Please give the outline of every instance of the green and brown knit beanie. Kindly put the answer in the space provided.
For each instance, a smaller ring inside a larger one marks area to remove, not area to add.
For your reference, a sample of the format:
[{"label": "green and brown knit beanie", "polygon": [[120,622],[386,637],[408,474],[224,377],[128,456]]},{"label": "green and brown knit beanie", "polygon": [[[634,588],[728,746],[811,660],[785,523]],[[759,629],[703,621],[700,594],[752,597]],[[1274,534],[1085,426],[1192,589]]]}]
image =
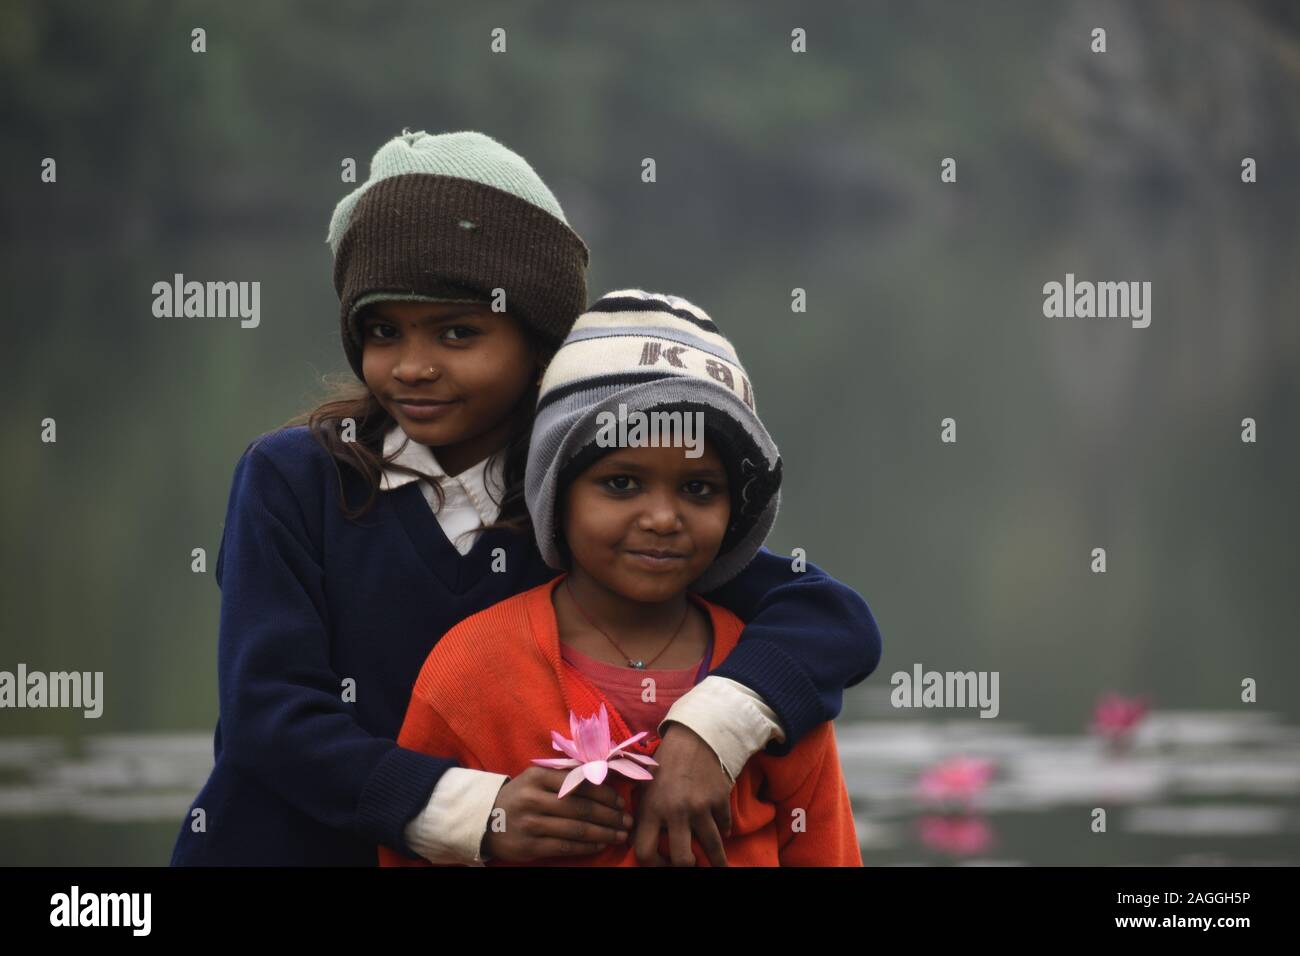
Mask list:
[{"label": "green and brown knit beanie", "polygon": [[586,306],[585,272],[590,258],[585,243],[568,224],[558,201],[530,165],[520,156],[484,133],[465,131],[433,135],[405,130],[374,153],[368,179],[337,204],[326,237],[334,257],[334,284],[341,302],[341,331],[344,350],[356,375],[362,380],[362,342],[357,322],[360,308],[376,300],[490,301],[496,288],[504,290],[504,309],[534,329],[552,346],[558,346]]}]

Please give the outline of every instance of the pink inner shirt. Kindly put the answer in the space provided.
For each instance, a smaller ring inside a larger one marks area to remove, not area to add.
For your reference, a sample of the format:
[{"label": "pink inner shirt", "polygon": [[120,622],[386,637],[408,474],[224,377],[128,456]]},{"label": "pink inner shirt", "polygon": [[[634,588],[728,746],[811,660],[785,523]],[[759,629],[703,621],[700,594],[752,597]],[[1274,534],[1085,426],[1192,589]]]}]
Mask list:
[{"label": "pink inner shirt", "polygon": [[[672,704],[706,676],[713,649],[713,639],[711,633],[704,655],[698,664],[678,669],[637,669],[608,663],[588,656],[561,642],[561,658],[576,669],[605,696],[633,733],[647,731],[650,739],[657,737],[657,728]],[[641,682],[648,677],[654,680],[654,701],[642,700],[646,689]]]}]

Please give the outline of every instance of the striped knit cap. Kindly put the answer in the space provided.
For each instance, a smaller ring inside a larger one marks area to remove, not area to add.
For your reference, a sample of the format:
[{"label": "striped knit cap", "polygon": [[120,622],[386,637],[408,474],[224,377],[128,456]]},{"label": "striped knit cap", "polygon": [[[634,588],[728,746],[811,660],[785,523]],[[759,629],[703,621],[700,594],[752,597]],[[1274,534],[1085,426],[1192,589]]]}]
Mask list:
[{"label": "striped knit cap", "polygon": [[433,135],[405,130],[374,153],[368,179],[340,201],[334,210],[327,237],[334,259],[334,285],[340,298],[342,344],[353,370],[362,381],[362,343],[356,322],[359,309],[373,301],[387,299],[427,301],[489,301],[495,288],[505,290],[504,310],[533,327],[551,346],[557,346],[586,304],[585,272],[589,259],[587,246],[569,226],[560,205],[540,177],[524,159],[484,133],[465,131]]},{"label": "striped knit cap", "polygon": [[597,444],[601,413],[666,411],[704,412],[705,436],[726,464],[731,501],[731,520],[714,563],[691,587],[705,593],[733,578],[754,558],[772,528],[778,509],[782,464],[776,445],[757,416],[751,384],[733,348],[704,311],[680,297],[629,289],[609,292],[580,317],[547,368],[540,389],[525,476],[525,496],[542,557],[552,569],[567,569],[569,557],[559,529],[559,503],[573,479],[614,448]]}]

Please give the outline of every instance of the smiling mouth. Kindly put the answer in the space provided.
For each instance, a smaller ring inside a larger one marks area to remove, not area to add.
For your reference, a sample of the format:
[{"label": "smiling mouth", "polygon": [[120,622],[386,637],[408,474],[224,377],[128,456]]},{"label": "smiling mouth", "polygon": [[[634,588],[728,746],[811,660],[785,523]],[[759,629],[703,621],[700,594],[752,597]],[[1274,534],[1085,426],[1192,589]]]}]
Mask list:
[{"label": "smiling mouth", "polygon": [[451,409],[459,400],[436,400],[422,399],[413,401],[394,400],[395,407],[406,420],[418,422],[431,422],[443,419],[451,414]]},{"label": "smiling mouth", "polygon": [[659,560],[671,560],[682,559],[686,556],[679,552],[663,550],[649,549],[629,549],[627,553]]}]

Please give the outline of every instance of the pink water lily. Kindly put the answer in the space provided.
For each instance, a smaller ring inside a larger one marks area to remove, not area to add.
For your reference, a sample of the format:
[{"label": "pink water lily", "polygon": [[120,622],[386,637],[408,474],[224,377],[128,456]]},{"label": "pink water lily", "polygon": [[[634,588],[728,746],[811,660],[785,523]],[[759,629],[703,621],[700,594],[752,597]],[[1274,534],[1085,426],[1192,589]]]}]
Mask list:
[{"label": "pink water lily", "polygon": [[920,836],[923,843],[930,848],[954,855],[968,855],[982,853],[994,844],[994,835],[990,827],[983,818],[972,816],[944,817],[937,816],[926,816],[919,821]]},{"label": "pink water lily", "polygon": [[602,702],[598,714],[580,719],[574,712],[570,711],[570,740],[552,729],[551,736],[554,749],[568,755],[563,758],[533,758],[532,763],[555,769],[573,768],[565,779],[557,796],[562,798],[585,779],[596,785],[603,783],[610,769],[632,779],[641,780],[653,779],[651,773],[638,764],[657,766],[657,762],[648,756],[632,752],[623,753],[625,749],[648,735],[644,730],[614,747],[611,740],[607,710]]},{"label": "pink water lily", "polygon": [[959,756],[944,761],[926,770],[920,777],[918,786],[922,797],[936,801],[967,801],[981,792],[993,774],[993,764],[988,760]]},{"label": "pink water lily", "polygon": [[1095,706],[1090,730],[1112,742],[1122,740],[1130,735],[1148,712],[1149,707],[1145,699],[1140,697],[1127,698],[1112,692],[1102,697]]}]

